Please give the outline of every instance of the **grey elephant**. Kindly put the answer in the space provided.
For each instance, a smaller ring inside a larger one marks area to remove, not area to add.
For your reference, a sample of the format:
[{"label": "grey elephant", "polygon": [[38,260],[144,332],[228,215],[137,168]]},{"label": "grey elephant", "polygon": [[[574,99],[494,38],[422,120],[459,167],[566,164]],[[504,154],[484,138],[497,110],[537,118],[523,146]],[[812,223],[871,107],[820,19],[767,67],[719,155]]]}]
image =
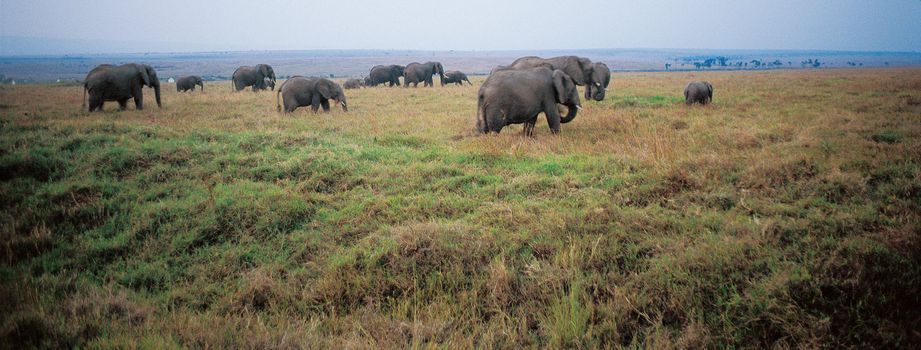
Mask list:
[{"label": "grey elephant", "polygon": [[444,73],[445,78],[443,79],[443,83],[446,84],[454,83],[457,85],[462,85],[465,80],[469,85],[472,85],[467,76],[463,72],[457,71],[449,71]]},{"label": "grey elephant", "polygon": [[372,86],[370,75],[366,77],[365,76],[362,82],[363,83],[362,86],[365,87]]},{"label": "grey elephant", "polygon": [[600,80],[595,82],[595,84],[587,84],[586,89],[585,98],[587,99],[591,98],[597,101],[602,101],[605,97],[605,92],[609,85],[611,76],[610,71],[607,65],[601,62],[594,62],[594,70],[593,74]]},{"label": "grey elephant", "polygon": [[689,105],[695,103],[699,103],[705,105],[712,101],[713,89],[712,85],[708,82],[704,81],[693,81],[687,85],[684,91],[685,102]]},{"label": "grey elephant", "polygon": [[176,80],[176,84],[177,92],[194,91],[196,86],[196,85],[200,86],[202,91],[204,90],[202,77],[193,75],[191,76],[183,76]]},{"label": "grey elephant", "polygon": [[443,67],[440,62],[431,62],[421,63],[414,62],[407,65],[404,71],[404,87],[408,88],[411,82],[415,88],[419,82],[423,82],[424,86],[433,86],[433,81],[432,77],[436,74],[439,74],[441,87],[445,85],[445,75]]},{"label": "grey elephant", "polygon": [[324,112],[329,112],[330,108],[329,101],[331,98],[341,104],[343,111],[348,111],[347,104],[347,100],[342,87],[338,84],[328,79],[322,78],[308,78],[296,76],[285,81],[278,90],[276,97],[277,109],[282,112],[281,102],[278,97],[283,98],[284,112],[289,113],[302,106],[311,106],[312,110],[315,114],[322,105]]},{"label": "grey elephant", "polygon": [[363,85],[363,84],[362,80],[352,78],[354,79],[348,79],[343,83],[343,87],[346,89],[360,89]]},{"label": "grey elephant", "polygon": [[371,68],[369,76],[370,84],[367,86],[376,86],[379,84],[389,84],[389,86],[400,86],[399,76],[400,77],[404,76],[405,67],[401,65],[378,65]]},{"label": "grey elephant", "polygon": [[117,101],[121,110],[126,110],[128,99],[133,99],[137,110],[143,109],[143,86],[154,87],[155,97],[158,107],[162,107],[161,100],[160,82],[155,71],[150,65],[131,63],[118,66],[107,64],[99,65],[88,73],[84,81],[84,106],[85,108],[87,93],[89,97],[89,111],[103,111],[104,101]]},{"label": "grey elephant", "polygon": [[595,97],[601,96],[603,100],[604,92],[604,88],[601,84],[604,78],[595,72],[593,62],[587,58],[574,56],[561,56],[544,59],[536,56],[528,56],[517,59],[510,66],[511,68],[516,69],[539,67],[547,67],[561,70],[572,78],[575,83],[580,86],[594,85],[593,89],[597,89],[594,97],[589,95],[586,89],[585,99],[595,99],[601,101]]},{"label": "grey elephant", "polygon": [[[552,133],[559,133],[561,123],[569,123],[576,117],[577,111],[581,109],[578,89],[572,78],[560,70],[551,70],[545,67],[527,69],[501,70],[490,75],[478,91],[477,130],[482,133],[494,132],[498,134],[505,125],[525,123],[523,134],[529,137],[533,132],[533,127],[540,113],[544,113]],[[557,103],[567,106],[568,110],[567,115],[561,118]]]},{"label": "grey elephant", "polygon": [[276,77],[273,69],[270,65],[264,64],[259,64],[255,66],[242,66],[236,69],[232,76],[232,81],[233,91],[240,91],[244,89],[248,86],[252,86],[252,91],[254,92],[266,89],[266,82],[267,80],[272,82],[273,90]]}]

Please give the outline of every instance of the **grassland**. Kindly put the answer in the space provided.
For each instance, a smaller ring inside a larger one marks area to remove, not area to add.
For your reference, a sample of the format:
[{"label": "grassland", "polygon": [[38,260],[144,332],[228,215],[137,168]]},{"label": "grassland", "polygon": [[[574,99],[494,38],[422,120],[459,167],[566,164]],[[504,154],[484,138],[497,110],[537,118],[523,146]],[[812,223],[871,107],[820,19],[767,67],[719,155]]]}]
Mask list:
[{"label": "grassland", "polygon": [[[110,102],[105,113],[80,112],[80,86],[28,85],[0,89],[0,347],[189,348],[342,347],[652,347],[656,348],[817,347],[907,347],[921,343],[921,75],[919,69],[615,74],[607,100],[585,103],[583,112],[554,137],[541,120],[533,138],[522,138],[516,125],[497,135],[478,136],[473,132],[477,86],[408,89],[383,87],[348,91],[350,112],[277,114],[274,93],[231,93],[229,82],[207,83],[205,93],[179,94],[165,84],[162,109],[118,112]],[[687,107],[678,98],[686,81],[705,78],[715,85],[714,105]]]}]

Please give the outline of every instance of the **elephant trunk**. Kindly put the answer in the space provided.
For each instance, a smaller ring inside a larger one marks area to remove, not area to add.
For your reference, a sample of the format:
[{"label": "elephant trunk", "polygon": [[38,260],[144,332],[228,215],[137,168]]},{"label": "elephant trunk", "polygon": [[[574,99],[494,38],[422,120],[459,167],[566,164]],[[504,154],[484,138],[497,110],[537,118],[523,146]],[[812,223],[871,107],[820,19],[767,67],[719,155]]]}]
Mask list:
[{"label": "elephant trunk", "polygon": [[154,80],[153,85],[155,92],[155,97],[158,108],[162,108],[161,99],[161,88],[160,83],[158,80]]},{"label": "elephant trunk", "polygon": [[593,90],[593,94],[592,98],[596,101],[603,101],[605,97],[605,91],[604,87],[600,86],[594,89]]},{"label": "elephant trunk", "polygon": [[577,113],[581,108],[582,107],[577,104],[567,104],[566,106],[568,110],[568,111],[567,115],[561,118],[560,122],[563,123],[568,123],[570,122],[576,117]]},{"label": "elephant trunk", "polygon": [[339,102],[341,105],[344,112],[348,112],[347,103],[346,99],[343,97]]}]

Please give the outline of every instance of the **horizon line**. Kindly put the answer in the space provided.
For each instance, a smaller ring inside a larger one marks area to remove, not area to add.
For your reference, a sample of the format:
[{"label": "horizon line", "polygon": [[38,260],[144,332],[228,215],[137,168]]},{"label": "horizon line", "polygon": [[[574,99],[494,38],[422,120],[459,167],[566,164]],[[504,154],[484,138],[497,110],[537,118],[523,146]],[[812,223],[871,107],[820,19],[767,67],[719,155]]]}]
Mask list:
[{"label": "horizon line", "polygon": [[626,47],[599,47],[595,48],[541,48],[519,49],[422,49],[390,48],[386,49],[376,48],[324,48],[302,49],[267,49],[233,50],[180,51],[138,51],[83,53],[78,52],[70,53],[37,53],[0,55],[0,58],[28,58],[51,57],[86,56],[141,55],[212,54],[271,52],[319,52],[352,51],[403,52],[428,52],[432,53],[441,52],[522,52],[545,51],[593,51],[600,50],[647,51],[706,51],[717,52],[721,51],[736,52],[778,52],[827,53],[876,53],[899,54],[910,54],[921,55],[921,51],[873,50],[808,49],[746,48],[731,49],[697,48],[660,48]]}]

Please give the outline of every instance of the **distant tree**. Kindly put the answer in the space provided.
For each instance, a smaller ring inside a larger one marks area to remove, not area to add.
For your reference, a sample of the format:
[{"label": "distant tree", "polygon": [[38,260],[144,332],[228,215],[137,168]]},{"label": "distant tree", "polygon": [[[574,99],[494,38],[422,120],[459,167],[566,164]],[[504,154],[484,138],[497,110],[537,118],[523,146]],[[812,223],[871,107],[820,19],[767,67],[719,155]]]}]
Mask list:
[{"label": "distant tree", "polygon": [[727,57],[719,56],[715,58],[717,59],[715,60],[719,61],[719,65],[722,67],[726,67],[727,65],[728,58]]},{"label": "distant tree", "polygon": [[694,62],[694,64],[697,70],[698,68],[698,71],[701,67],[703,65],[699,62]]},{"label": "distant tree", "polygon": [[671,65],[671,63],[665,63],[665,70],[668,71],[670,69]]}]

